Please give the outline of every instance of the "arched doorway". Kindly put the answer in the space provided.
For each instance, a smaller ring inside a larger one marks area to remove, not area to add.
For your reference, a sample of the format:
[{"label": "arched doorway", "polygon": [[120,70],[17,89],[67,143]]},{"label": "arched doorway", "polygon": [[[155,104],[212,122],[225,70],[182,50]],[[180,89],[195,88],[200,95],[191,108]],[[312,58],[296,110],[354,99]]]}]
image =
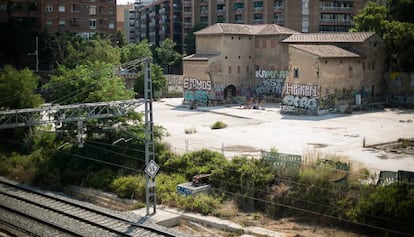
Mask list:
[{"label": "arched doorway", "polygon": [[224,93],[224,99],[226,100],[231,99],[231,98],[236,96],[236,87],[234,85],[230,85],[226,87],[225,86]]}]

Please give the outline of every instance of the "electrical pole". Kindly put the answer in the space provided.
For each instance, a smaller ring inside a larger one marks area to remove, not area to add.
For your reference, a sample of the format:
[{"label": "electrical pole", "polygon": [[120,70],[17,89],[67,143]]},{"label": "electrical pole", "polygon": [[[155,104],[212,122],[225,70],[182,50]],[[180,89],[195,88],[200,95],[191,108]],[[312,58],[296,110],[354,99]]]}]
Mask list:
[{"label": "electrical pole", "polygon": [[[156,213],[156,191],[155,176],[159,168],[159,167],[155,162],[155,154],[154,135],[152,101],[153,97],[152,92],[152,82],[150,74],[150,60],[146,60],[144,63],[144,84],[145,118],[145,163],[146,167],[145,171],[146,175],[146,214],[148,215]],[[152,213],[149,212],[152,207]]]}]

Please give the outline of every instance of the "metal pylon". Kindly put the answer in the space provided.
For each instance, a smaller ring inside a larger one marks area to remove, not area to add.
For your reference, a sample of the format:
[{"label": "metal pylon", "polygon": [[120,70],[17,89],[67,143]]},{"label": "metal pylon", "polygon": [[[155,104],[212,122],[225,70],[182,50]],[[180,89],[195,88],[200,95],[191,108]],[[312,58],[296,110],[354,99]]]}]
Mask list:
[{"label": "metal pylon", "polygon": [[[145,104],[145,164],[147,167],[151,160],[155,161],[154,131],[153,120],[153,115],[152,102],[153,98],[152,87],[152,82],[150,72],[150,60],[144,61],[144,90],[145,98],[144,96]],[[150,177],[148,174],[145,174],[146,178],[146,214],[148,215],[156,213],[156,195],[155,178]],[[150,209],[153,209],[151,214]]]}]

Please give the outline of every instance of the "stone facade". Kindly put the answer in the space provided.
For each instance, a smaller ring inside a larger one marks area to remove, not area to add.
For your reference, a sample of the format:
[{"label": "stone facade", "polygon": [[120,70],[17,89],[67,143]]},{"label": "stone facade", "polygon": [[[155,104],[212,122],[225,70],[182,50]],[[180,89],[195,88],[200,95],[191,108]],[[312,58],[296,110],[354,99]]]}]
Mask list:
[{"label": "stone facade", "polygon": [[285,82],[282,104],[282,112],[319,114],[331,111],[344,110],[350,105],[354,105],[356,98],[361,92],[363,74],[362,61],[359,55],[332,45],[291,45],[289,48],[289,75]]},{"label": "stone facade", "polygon": [[[211,91],[207,92],[196,92],[207,94],[209,99],[216,101],[230,103],[234,102],[241,103],[245,103],[248,98],[256,97],[280,98],[283,88],[284,81],[287,77],[288,63],[288,46],[280,42],[292,34],[298,34],[298,32],[276,25],[250,25],[228,24],[220,23],[204,29],[195,33],[196,37],[196,54],[184,58],[183,63],[184,81],[187,78],[193,78],[199,80],[211,80]],[[191,100],[196,97],[185,96],[195,92],[187,92],[184,86],[184,100]],[[204,101],[196,101],[199,103],[205,104]]]},{"label": "stone facade", "polygon": [[[315,99],[309,102],[302,100],[302,107],[298,106],[295,98],[295,111],[302,112],[320,113],[324,111],[341,110],[350,104],[361,103],[380,99],[384,92],[383,88],[384,44],[380,37],[374,33],[366,32],[344,33],[326,33],[304,34],[276,25],[244,25],[219,23],[194,33],[196,37],[196,54],[183,58],[184,100],[206,105],[212,101],[216,102],[248,104],[252,99],[282,101],[285,95],[294,96],[309,96]],[[286,94],[287,90],[303,91],[298,94]],[[308,112],[303,102],[312,107]],[[288,106],[286,111],[294,109]],[[284,105],[294,102],[290,101]]]}]

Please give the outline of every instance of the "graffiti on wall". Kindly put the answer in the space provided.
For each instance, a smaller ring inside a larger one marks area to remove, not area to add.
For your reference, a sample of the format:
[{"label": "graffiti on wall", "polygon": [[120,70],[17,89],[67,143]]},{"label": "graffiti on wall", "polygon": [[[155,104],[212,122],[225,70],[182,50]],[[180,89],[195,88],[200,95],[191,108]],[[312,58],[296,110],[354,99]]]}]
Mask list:
[{"label": "graffiti on wall", "polygon": [[387,103],[391,105],[407,105],[411,106],[414,105],[414,72],[392,72],[387,78],[387,86],[388,84],[386,99]]},{"label": "graffiti on wall", "polygon": [[201,80],[187,77],[183,79],[184,97],[185,102],[186,101],[194,101],[198,103],[201,103],[206,104],[208,101],[210,92],[212,89],[211,81]]},{"label": "graffiti on wall", "polygon": [[212,81],[201,80],[193,78],[189,78],[188,77],[184,78],[184,89],[187,90],[206,90],[210,91],[212,89],[211,82]]},{"label": "graffiti on wall", "polygon": [[189,101],[194,101],[202,103],[207,103],[209,98],[209,92],[207,91],[191,91],[187,90],[185,91],[184,92],[184,100]]},{"label": "graffiti on wall", "polygon": [[294,83],[287,83],[282,101],[282,112],[291,113],[295,113],[301,110],[309,111],[314,112],[318,109],[318,86],[314,85],[310,85]]},{"label": "graffiti on wall", "polygon": [[260,96],[263,95],[271,95],[280,96],[282,95],[284,83],[288,74],[288,70],[257,70],[256,73],[256,80],[259,81],[255,88],[256,95]]},{"label": "graffiti on wall", "polygon": [[318,105],[318,103],[317,98],[314,98],[306,96],[299,96],[289,95],[285,95],[282,100],[282,104],[288,106],[293,106],[291,107],[306,109],[313,110],[317,109]]},{"label": "graffiti on wall", "polygon": [[318,96],[318,90],[317,92],[318,86],[314,85],[296,84],[291,83],[287,83],[286,86],[285,95],[292,95],[310,97],[314,97]]},{"label": "graffiti on wall", "polygon": [[170,95],[175,95],[179,93],[183,93],[183,79],[182,75],[176,75],[168,74],[167,76],[166,74],[167,82],[167,95],[172,96]]}]

